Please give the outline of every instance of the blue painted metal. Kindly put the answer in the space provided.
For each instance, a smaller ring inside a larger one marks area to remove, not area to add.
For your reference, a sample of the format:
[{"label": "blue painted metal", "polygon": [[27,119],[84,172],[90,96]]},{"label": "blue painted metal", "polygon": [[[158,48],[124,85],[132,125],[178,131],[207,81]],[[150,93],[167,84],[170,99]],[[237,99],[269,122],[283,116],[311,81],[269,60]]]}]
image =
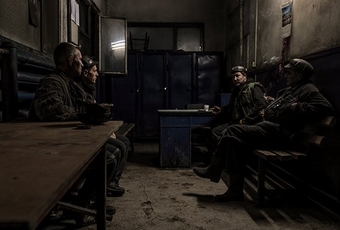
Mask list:
[{"label": "blue painted metal", "polygon": [[160,166],[163,167],[190,167],[191,163],[191,127],[209,126],[214,118],[214,115],[210,112],[203,112],[196,110],[158,110],[160,121]]}]

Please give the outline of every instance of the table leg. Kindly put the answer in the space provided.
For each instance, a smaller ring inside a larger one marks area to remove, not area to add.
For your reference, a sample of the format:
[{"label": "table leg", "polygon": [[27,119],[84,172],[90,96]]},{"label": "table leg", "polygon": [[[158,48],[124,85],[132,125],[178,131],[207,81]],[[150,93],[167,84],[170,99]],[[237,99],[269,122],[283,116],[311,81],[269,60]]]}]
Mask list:
[{"label": "table leg", "polygon": [[105,143],[98,156],[98,165],[97,170],[98,176],[96,193],[97,213],[97,229],[106,229],[106,217],[105,219],[106,213],[106,183],[106,156]]}]

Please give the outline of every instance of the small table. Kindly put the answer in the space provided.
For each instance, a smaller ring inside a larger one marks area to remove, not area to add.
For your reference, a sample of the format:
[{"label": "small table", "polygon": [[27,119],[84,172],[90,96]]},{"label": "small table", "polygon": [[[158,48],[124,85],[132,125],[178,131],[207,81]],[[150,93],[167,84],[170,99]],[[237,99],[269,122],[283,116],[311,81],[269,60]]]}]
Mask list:
[{"label": "small table", "polygon": [[97,171],[98,175],[97,198],[97,229],[105,229],[106,183],[106,165],[105,144],[112,132],[117,131],[123,123],[122,121],[110,121],[101,125],[93,126],[89,129],[77,129],[77,125],[81,125],[81,122],[20,122],[0,123],[0,229],[36,229],[40,223],[56,204],[71,187],[79,177],[94,160],[98,159],[99,166]]},{"label": "small table", "polygon": [[191,128],[205,126],[209,126],[213,120],[215,116],[211,111],[207,111],[195,109],[179,109],[175,110],[171,109],[162,109],[158,110],[160,121],[160,167],[190,167],[191,163]]}]

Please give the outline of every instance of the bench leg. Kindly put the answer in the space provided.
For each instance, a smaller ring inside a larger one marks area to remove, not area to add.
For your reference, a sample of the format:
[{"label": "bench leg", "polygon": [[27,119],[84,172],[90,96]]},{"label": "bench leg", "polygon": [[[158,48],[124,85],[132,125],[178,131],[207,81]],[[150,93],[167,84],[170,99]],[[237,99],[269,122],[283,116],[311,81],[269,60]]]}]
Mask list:
[{"label": "bench leg", "polygon": [[259,158],[258,165],[258,183],[257,187],[258,197],[258,202],[259,206],[262,206],[264,204],[265,188],[265,179],[266,161],[261,158]]}]

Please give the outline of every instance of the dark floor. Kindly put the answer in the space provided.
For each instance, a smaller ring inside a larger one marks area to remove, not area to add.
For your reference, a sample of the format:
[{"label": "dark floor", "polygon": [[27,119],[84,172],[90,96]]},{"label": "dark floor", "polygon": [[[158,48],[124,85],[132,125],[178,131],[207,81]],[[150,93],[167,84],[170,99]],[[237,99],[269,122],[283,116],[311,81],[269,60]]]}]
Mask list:
[{"label": "dark floor", "polygon": [[[126,187],[126,193],[121,197],[116,198],[108,197],[107,203],[116,207],[117,211],[112,220],[107,223],[107,229],[124,230],[142,229],[147,230],[175,230],[185,230],[244,229],[295,229],[307,230],[312,229],[323,229],[331,230],[340,229],[340,223],[338,219],[324,211],[302,196],[277,197],[266,201],[266,206],[259,208],[256,203],[256,188],[248,182],[245,190],[246,198],[244,202],[217,203],[213,198],[216,194],[224,193],[227,188],[224,182],[214,183],[198,177],[192,172],[192,168],[159,168],[158,146],[157,142],[144,141],[135,143],[135,153],[130,155],[127,167],[121,179],[121,186]],[[203,153],[195,152],[193,158],[194,164],[210,159]],[[81,229],[90,230],[96,229],[95,224]],[[62,229],[55,226],[48,229]]]}]

